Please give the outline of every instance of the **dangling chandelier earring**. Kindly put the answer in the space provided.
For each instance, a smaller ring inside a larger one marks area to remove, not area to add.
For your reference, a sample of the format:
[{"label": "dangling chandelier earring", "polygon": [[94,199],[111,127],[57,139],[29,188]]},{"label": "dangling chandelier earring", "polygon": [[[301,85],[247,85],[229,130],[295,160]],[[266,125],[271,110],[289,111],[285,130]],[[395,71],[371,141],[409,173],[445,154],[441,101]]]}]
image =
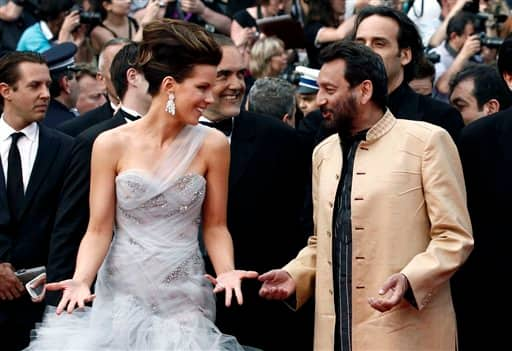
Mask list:
[{"label": "dangling chandelier earring", "polygon": [[165,111],[171,115],[172,116],[174,116],[176,107],[175,104],[175,97],[174,93],[170,92],[169,95],[168,102],[167,100]]}]

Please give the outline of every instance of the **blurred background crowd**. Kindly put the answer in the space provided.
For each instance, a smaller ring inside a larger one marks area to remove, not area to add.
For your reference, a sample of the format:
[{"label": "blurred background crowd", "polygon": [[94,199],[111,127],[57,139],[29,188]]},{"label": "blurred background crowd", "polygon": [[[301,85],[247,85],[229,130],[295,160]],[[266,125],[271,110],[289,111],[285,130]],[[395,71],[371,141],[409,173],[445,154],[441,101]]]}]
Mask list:
[{"label": "blurred background crowd", "polygon": [[[116,105],[119,101],[114,92],[109,90],[108,67],[102,59],[101,51],[111,39],[140,41],[143,27],[153,19],[163,17],[181,19],[199,24],[209,31],[229,35],[244,57],[246,68],[245,77],[248,93],[255,80],[265,78],[280,78],[272,83],[283,94],[292,87],[297,89],[304,71],[296,67],[319,68],[318,53],[329,42],[352,37],[355,17],[360,10],[369,5],[384,5],[401,11],[412,20],[420,32],[425,54],[408,83],[417,92],[452,104],[461,112],[466,123],[478,117],[474,111],[466,111],[459,97],[466,84],[473,84],[478,91],[487,79],[474,80],[475,70],[488,75],[492,79],[498,77],[494,65],[498,48],[512,30],[509,1],[501,0],[478,1],[452,0],[217,0],[0,0],[0,49],[2,53],[17,50],[44,52],[58,43],[71,42],[78,48],[73,58],[77,64],[73,73],[59,72],[70,79],[70,99],[59,99],[72,113],[69,117],[82,115],[109,100]],[[311,109],[315,88],[310,86],[291,93],[296,108],[286,116],[287,123],[296,126]],[[286,18],[299,25],[292,27],[278,24],[271,33],[258,27],[269,18]],[[485,102],[476,94],[479,107]],[[315,71],[307,71],[308,76],[315,78]],[[289,82],[289,87],[281,78]]]}]

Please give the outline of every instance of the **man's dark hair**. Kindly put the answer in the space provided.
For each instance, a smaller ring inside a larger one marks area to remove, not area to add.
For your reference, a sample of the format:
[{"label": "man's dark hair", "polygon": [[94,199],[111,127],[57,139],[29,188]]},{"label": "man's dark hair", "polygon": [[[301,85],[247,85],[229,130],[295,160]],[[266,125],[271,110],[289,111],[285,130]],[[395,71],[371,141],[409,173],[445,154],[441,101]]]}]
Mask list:
[{"label": "man's dark hair", "polygon": [[447,42],[450,38],[451,33],[455,33],[459,36],[463,34],[466,26],[468,23],[475,24],[476,18],[474,14],[469,12],[464,11],[460,11],[454,16],[449,20],[446,30],[446,34]]},{"label": "man's dark hair", "polygon": [[57,19],[61,13],[68,11],[74,6],[75,2],[72,0],[45,0],[40,2],[39,15],[40,18],[45,21],[51,21]]},{"label": "man's dark hair", "polygon": [[248,111],[256,113],[271,116],[282,119],[286,113],[290,117],[293,115],[295,107],[295,87],[287,81],[283,79],[274,77],[265,77],[255,81],[248,94]]},{"label": "man's dark hair", "polygon": [[339,59],[344,60],[346,66],[344,79],[349,83],[351,88],[357,86],[365,80],[371,80],[373,87],[373,92],[371,100],[379,106],[384,111],[386,110],[387,100],[387,77],[385,67],[381,57],[366,46],[351,41],[346,40],[332,43],[321,50],[320,55],[321,62],[325,63]]},{"label": "man's dark hair", "polygon": [[61,95],[61,86],[60,81],[63,77],[67,77],[69,80],[73,79],[73,78],[76,73],[77,72],[67,69],[61,69],[63,70],[53,71],[55,72],[50,71],[51,81],[52,79],[49,89],[51,98],[55,98]]},{"label": "man's dark hair", "polygon": [[368,17],[375,15],[390,18],[396,22],[399,28],[397,38],[398,48],[403,49],[410,48],[411,52],[411,61],[404,68],[404,80],[408,82],[413,79],[417,65],[423,55],[423,44],[417,28],[413,22],[404,13],[385,6],[370,6],[363,8],[357,17],[354,29],[354,37],[361,22]]},{"label": "man's dark hair", "polygon": [[135,43],[131,43],[124,46],[115,56],[112,61],[110,69],[111,80],[117,95],[121,101],[124,97],[128,87],[128,83],[126,73],[128,69],[132,68],[136,68],[136,61],[138,53],[139,45]]},{"label": "man's dark hair", "polygon": [[425,57],[422,57],[418,63],[416,71],[414,77],[414,79],[418,79],[429,78],[433,81],[435,77],[435,67],[433,63]]},{"label": "man's dark hair", "polygon": [[512,94],[500,76],[495,66],[480,64],[469,64],[456,74],[450,82],[450,90],[449,95],[451,96],[456,86],[462,82],[470,79],[474,81],[474,89],[472,93],[476,100],[480,111],[483,107],[490,99],[497,99],[500,105],[500,111],[510,106],[512,102]]},{"label": "man's dark hair", "polygon": [[[7,84],[13,88],[13,90],[17,90],[16,84],[20,78],[19,65],[25,62],[41,64],[46,64],[45,59],[39,53],[31,52],[10,52],[4,55],[0,60],[0,83],[4,83]],[[0,102],[3,103],[3,99],[0,95]]]},{"label": "man's dark hair", "polygon": [[505,73],[512,74],[512,33],[504,41],[500,47],[498,54],[497,66],[501,75]]}]

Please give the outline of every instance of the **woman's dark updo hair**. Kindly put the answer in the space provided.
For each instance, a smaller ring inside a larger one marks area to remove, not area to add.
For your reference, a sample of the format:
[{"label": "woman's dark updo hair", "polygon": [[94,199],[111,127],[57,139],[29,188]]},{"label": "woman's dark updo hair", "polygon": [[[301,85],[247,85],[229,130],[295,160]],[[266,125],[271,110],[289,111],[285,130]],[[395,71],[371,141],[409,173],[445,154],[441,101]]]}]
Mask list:
[{"label": "woman's dark updo hair", "polygon": [[190,76],[194,66],[201,64],[217,66],[222,58],[222,52],[220,47],[206,30],[195,24],[178,20],[164,18],[150,22],[143,30],[143,39],[140,44],[139,53],[136,62],[137,68],[142,71],[149,84],[148,92],[153,96],[158,93],[162,80],[167,76],[171,76],[179,83]]}]

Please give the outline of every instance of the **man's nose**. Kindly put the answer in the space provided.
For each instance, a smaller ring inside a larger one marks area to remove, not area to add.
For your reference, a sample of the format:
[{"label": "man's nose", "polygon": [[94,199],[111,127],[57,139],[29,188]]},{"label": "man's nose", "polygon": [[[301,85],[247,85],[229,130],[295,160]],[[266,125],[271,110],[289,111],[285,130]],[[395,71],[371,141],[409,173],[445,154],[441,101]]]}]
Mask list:
[{"label": "man's nose", "polygon": [[41,99],[45,99],[46,100],[50,98],[50,94],[49,89],[48,87],[44,87],[41,92],[40,97]]}]

